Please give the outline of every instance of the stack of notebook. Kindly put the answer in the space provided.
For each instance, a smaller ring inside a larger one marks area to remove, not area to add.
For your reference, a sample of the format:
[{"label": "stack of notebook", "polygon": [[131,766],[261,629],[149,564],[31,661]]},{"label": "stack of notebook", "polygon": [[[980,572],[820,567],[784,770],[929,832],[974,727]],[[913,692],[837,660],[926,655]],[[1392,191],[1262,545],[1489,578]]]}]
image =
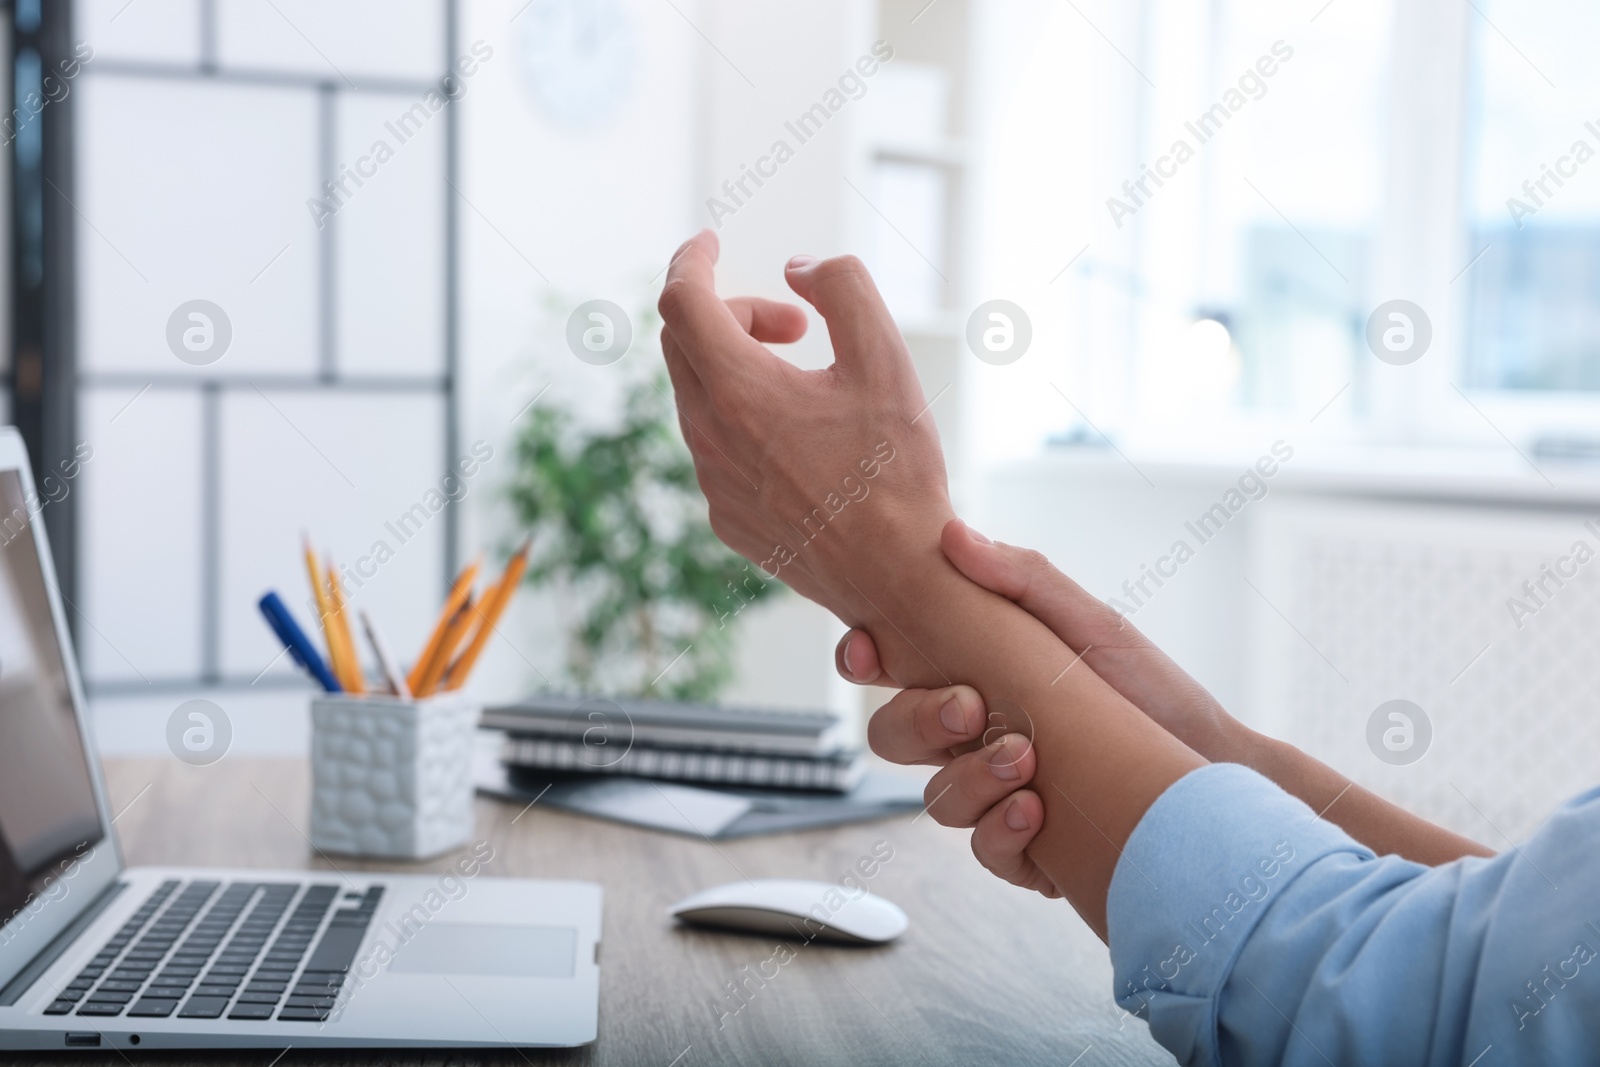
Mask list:
[{"label": "stack of notebook", "polygon": [[727,786],[847,793],[860,783],[865,767],[863,751],[846,743],[846,725],[835,715],[818,712],[770,711],[664,701],[591,699],[540,695],[515,704],[486,708],[481,725],[506,732],[500,756],[507,766],[515,769],[634,776]]}]

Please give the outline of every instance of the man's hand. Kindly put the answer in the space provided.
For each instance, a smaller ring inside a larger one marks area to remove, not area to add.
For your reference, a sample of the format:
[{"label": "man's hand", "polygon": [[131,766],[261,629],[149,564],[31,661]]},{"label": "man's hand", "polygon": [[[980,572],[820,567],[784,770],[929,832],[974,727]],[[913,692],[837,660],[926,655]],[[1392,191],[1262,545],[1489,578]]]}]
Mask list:
[{"label": "man's hand", "polygon": [[[663,351],[676,393],[680,423],[710,508],[710,524],[719,538],[757,566],[856,626],[882,625],[897,593],[910,586],[920,558],[929,557],[939,529],[951,515],[943,460],[932,419],[918,419],[926,404],[904,343],[865,268],[853,257],[818,260],[797,256],[785,270],[790,288],[816,308],[827,324],[836,362],[821,371],[801,370],[770,352],[763,342],[792,343],[805,332],[805,315],[793,305],[751,298],[723,302],[715,293],[713,271],[719,245],[711,231],[702,231],[675,254],[660,299]],[[944,680],[908,638],[889,626],[876,634],[876,647],[898,676],[928,684]]]},{"label": "man's hand", "polygon": [[[992,542],[959,520],[951,520],[942,531],[941,543],[945,556],[967,579],[1012,601],[1045,624],[1085,664],[1155,722],[1210,761],[1237,761],[1250,732],[1224,709],[1207,690],[1128,621],[1051,564],[1040,552]],[[843,677],[864,685],[881,680],[886,673],[889,684],[903,684],[880,664],[871,635],[852,631],[841,641],[837,664]]]},{"label": "man's hand", "polygon": [[[1035,774],[1036,758],[1030,739],[1020,734],[1005,734],[993,727],[978,693],[965,685],[936,689],[904,689],[875,713],[869,724],[869,744],[876,753],[896,763],[940,766],[923,793],[930,814],[943,825],[974,828],[971,847],[983,867],[1017,885],[1056,899],[1063,894],[1025,852],[1043,823],[1044,808],[1040,796],[1026,787]],[[864,632],[851,632],[868,648],[872,641]]]},{"label": "man's hand", "polygon": [[939,443],[904,343],[862,264],[853,258],[791,260],[785,278],[825,319],[836,361],[822,371],[801,371],[770,352],[761,341],[792,341],[801,334],[798,310],[756,299],[730,308],[714,292],[715,237],[706,231],[685,244],[671,264],[661,299],[663,351],[675,385],[681,421],[717,535],[773,578],[781,577],[854,627],[868,627],[884,672],[904,685],[930,688],[962,680],[982,694],[991,716],[1030,730],[1041,781],[1043,826],[1027,853],[1100,936],[1106,936],[1106,898],[1121,847],[1151,803],[1171,784],[1205,762],[1141,713],[1084,665],[1061,675],[1078,658],[1038,619],[958,573],[940,548],[941,531],[952,517]]}]

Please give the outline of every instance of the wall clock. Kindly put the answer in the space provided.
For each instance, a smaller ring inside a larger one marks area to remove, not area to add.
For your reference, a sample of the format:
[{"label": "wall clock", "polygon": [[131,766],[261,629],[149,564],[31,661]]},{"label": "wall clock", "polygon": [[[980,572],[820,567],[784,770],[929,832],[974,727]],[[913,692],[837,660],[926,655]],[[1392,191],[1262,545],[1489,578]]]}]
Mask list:
[{"label": "wall clock", "polygon": [[634,87],[638,51],[632,18],[624,0],[533,0],[518,18],[518,49],[523,85],[537,110],[553,123],[574,133],[594,129],[614,118]]}]

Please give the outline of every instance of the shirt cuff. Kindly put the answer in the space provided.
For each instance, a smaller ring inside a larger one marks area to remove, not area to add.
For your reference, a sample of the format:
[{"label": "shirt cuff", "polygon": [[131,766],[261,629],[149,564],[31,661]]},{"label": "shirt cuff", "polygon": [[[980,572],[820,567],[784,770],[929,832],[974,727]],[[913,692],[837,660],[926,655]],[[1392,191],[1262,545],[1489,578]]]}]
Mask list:
[{"label": "shirt cuff", "polygon": [[1148,809],[1128,839],[1114,872],[1107,900],[1108,935],[1117,1000],[1126,1011],[1147,1020],[1153,1036],[1182,1063],[1217,1063],[1217,999],[1245,942],[1268,909],[1299,874],[1325,855],[1347,851],[1370,859],[1371,852],[1257,772],[1236,764],[1211,764],[1195,770],[1171,785]]}]

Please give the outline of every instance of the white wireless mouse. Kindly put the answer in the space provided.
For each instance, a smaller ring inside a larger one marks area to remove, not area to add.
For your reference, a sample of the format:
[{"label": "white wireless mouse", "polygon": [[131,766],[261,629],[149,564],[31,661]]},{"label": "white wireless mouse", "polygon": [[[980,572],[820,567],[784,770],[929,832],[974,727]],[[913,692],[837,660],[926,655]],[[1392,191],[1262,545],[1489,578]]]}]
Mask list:
[{"label": "white wireless mouse", "polygon": [[828,882],[784,879],[757,879],[726,884],[699,892],[675,904],[669,912],[684,923],[752,933],[852,944],[880,944],[894,940],[908,928],[908,918],[902,909],[881,897]]}]

